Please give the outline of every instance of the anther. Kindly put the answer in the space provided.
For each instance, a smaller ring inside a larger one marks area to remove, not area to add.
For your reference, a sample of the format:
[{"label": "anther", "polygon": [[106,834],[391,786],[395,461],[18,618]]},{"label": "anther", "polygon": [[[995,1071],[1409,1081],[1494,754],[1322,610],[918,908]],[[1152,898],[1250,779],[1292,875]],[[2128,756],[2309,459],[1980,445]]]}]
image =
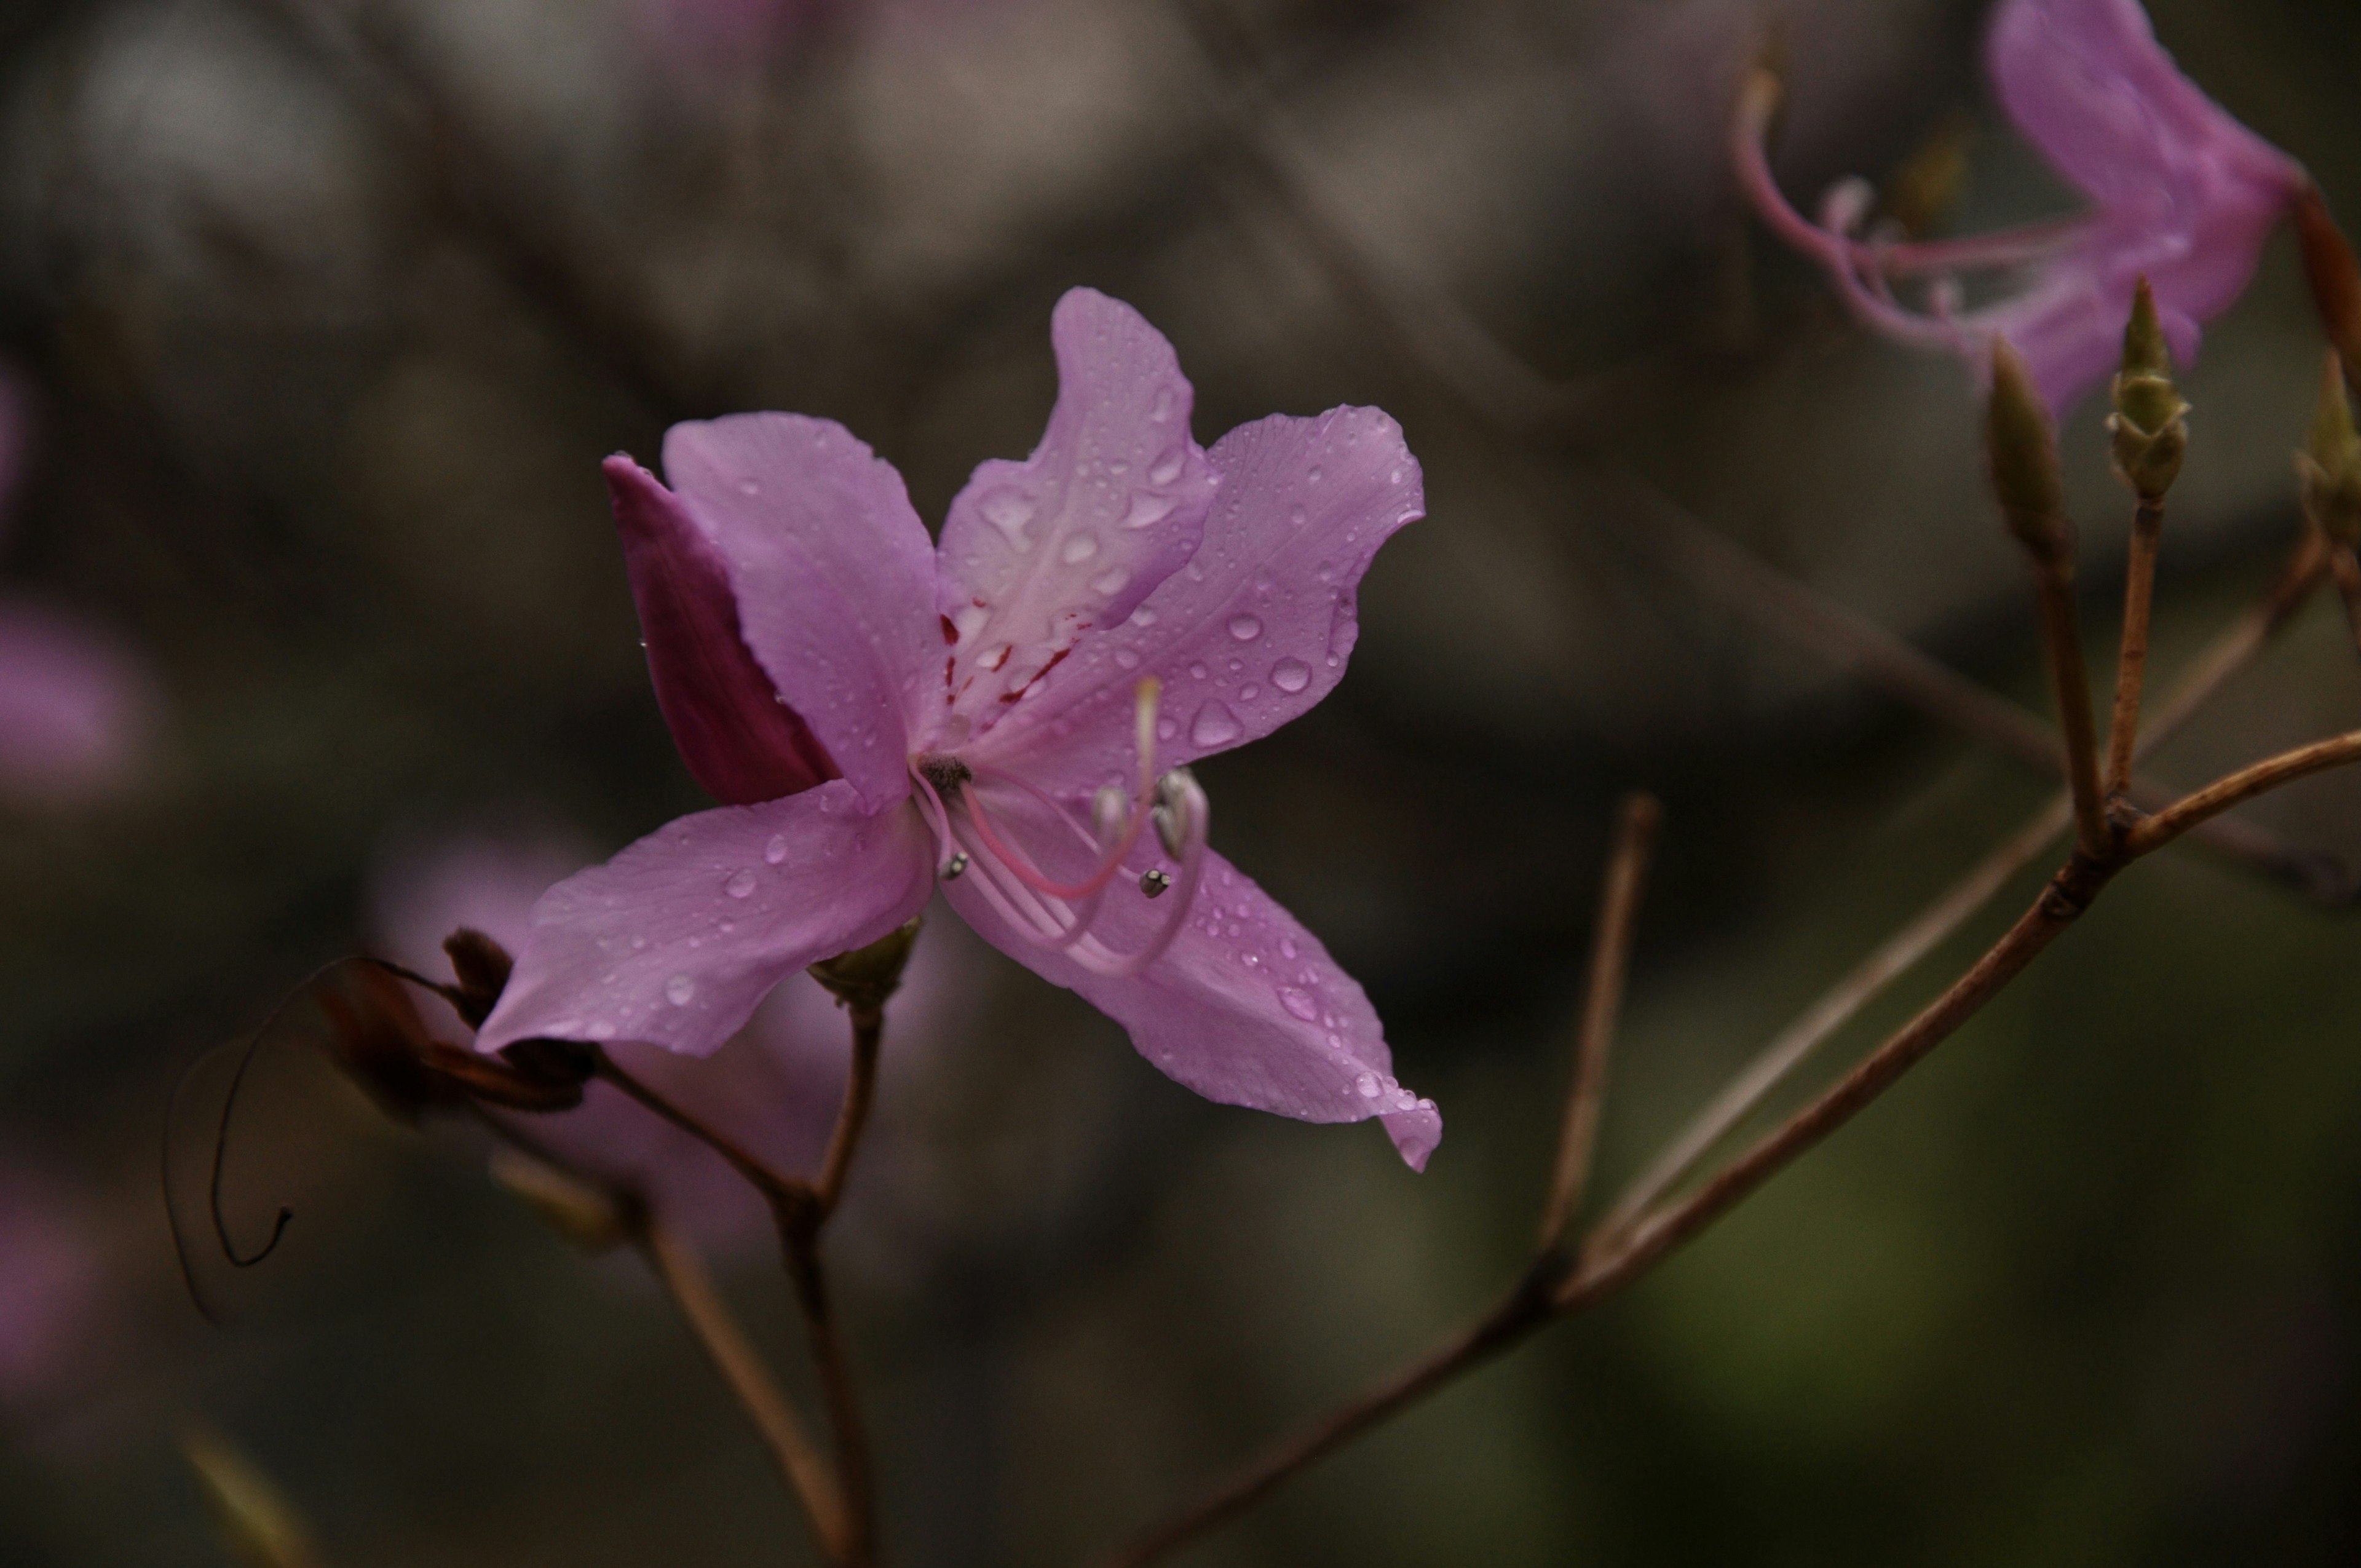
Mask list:
[{"label": "anther", "polygon": [[1186,767],[1171,770],[1159,781],[1150,817],[1159,841],[1169,857],[1178,861],[1185,850],[1187,815],[1186,806],[1191,797],[1202,800],[1202,791]]},{"label": "anther", "polygon": [[1139,883],[1140,890],[1144,895],[1151,899],[1158,897],[1170,889],[1172,884],[1170,876],[1161,869],[1152,869],[1142,874]]},{"label": "anther", "polygon": [[945,864],[940,873],[940,880],[944,882],[955,881],[967,871],[971,862],[971,856],[966,850],[961,850],[954,853]]}]

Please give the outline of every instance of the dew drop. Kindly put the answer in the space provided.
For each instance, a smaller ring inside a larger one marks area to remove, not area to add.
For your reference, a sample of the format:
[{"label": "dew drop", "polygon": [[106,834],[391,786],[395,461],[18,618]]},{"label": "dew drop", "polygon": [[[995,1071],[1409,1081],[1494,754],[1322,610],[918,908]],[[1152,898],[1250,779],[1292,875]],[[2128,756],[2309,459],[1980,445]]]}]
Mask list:
[{"label": "dew drop", "polygon": [[1323,468],[1319,466],[1315,465],[1309,469],[1306,474],[1306,482],[1316,486],[1322,482],[1324,477]]},{"label": "dew drop", "polygon": [[1159,388],[1149,409],[1149,419],[1159,422],[1169,421],[1173,413],[1175,402],[1174,394],[1170,387]]},{"label": "dew drop", "polygon": [[1290,525],[1300,528],[1308,522],[1308,510],[1301,503],[1290,506],[1288,515]]},{"label": "dew drop", "polygon": [[1279,945],[1281,957],[1291,960],[1298,956],[1298,948],[1291,938],[1282,938]]},{"label": "dew drop", "polygon": [[1068,540],[1060,551],[1061,561],[1067,565],[1078,565],[1087,561],[1098,554],[1100,546],[1095,535],[1085,532],[1076,534]]},{"label": "dew drop", "polygon": [[1141,662],[1140,655],[1134,650],[1127,648],[1120,648],[1115,652],[1114,659],[1119,668],[1128,671],[1137,668]]},{"label": "dew drop", "polygon": [[1254,702],[1260,695],[1260,686],[1253,683],[1248,683],[1241,687],[1238,695],[1242,701]]},{"label": "dew drop", "polygon": [[1227,622],[1228,632],[1235,640],[1242,642],[1252,641],[1261,635],[1264,630],[1262,621],[1253,614],[1241,612],[1231,617]]},{"label": "dew drop", "polygon": [[1273,685],[1282,692],[1291,695],[1300,693],[1308,687],[1312,674],[1310,667],[1302,661],[1290,657],[1280,661],[1273,666],[1269,677]]},{"label": "dew drop", "polygon": [[1030,541],[1024,534],[1034,515],[1034,509],[1028,499],[1016,489],[1002,489],[984,499],[979,507],[983,517],[1020,548],[1028,548]]},{"label": "dew drop", "polygon": [[1159,486],[1170,484],[1179,477],[1186,463],[1187,455],[1185,444],[1173,447],[1148,470],[1147,477],[1150,482]]},{"label": "dew drop", "polygon": [[1312,1021],[1317,1016],[1318,1009],[1315,1001],[1305,992],[1293,987],[1279,987],[1277,991],[1278,999],[1288,1013],[1300,1020]]},{"label": "dew drop", "polygon": [[1093,590],[1101,595],[1111,596],[1118,592],[1127,585],[1130,579],[1130,573],[1120,565],[1110,568],[1093,579],[1090,585]]},{"label": "dew drop", "polygon": [[772,836],[765,847],[763,856],[766,863],[774,866],[781,864],[786,858],[788,851],[788,843],[784,834]]},{"label": "dew drop", "polygon": [[761,493],[761,485],[757,479],[751,477],[741,477],[735,486],[741,494],[750,498],[758,497]]},{"label": "dew drop", "polygon": [[1119,526],[1126,530],[1137,530],[1149,527],[1163,521],[1176,510],[1180,503],[1180,497],[1143,491],[1135,495]]},{"label": "dew drop", "polygon": [[1357,1075],[1355,1083],[1356,1091],[1364,1099],[1376,1100],[1380,1091],[1378,1083],[1374,1074],[1365,1071]]},{"label": "dew drop", "polygon": [[1159,719],[1157,729],[1159,739],[1169,741],[1178,735],[1179,728],[1176,720],[1168,718]]},{"label": "dew drop", "polygon": [[979,631],[989,620],[990,613],[985,608],[971,604],[961,607],[952,617],[954,629],[961,640],[965,640]]},{"label": "dew drop", "polygon": [[741,869],[730,876],[724,883],[724,892],[733,899],[744,899],[751,896],[754,891],[756,883],[755,873],[750,869]]},{"label": "dew drop", "polygon": [[1225,746],[1236,740],[1243,732],[1243,728],[1234,714],[1219,701],[1209,701],[1198,709],[1191,724],[1190,738],[1192,744],[1201,747]]},{"label": "dew drop", "polygon": [[1013,651],[1013,645],[1004,642],[984,652],[978,661],[981,667],[986,671],[996,672],[1006,663]]},{"label": "dew drop", "polygon": [[673,1005],[685,1007],[692,1002],[696,994],[696,983],[692,977],[685,973],[676,973],[665,982],[664,994]]},{"label": "dew drop", "polygon": [[1145,629],[1153,626],[1159,619],[1156,611],[1145,606],[1141,606],[1135,610],[1129,619],[1129,623],[1137,628]]},{"label": "dew drop", "polygon": [[1191,678],[1202,681],[1207,677],[1208,672],[1207,667],[1201,662],[1192,662],[1188,667],[1188,672]]}]

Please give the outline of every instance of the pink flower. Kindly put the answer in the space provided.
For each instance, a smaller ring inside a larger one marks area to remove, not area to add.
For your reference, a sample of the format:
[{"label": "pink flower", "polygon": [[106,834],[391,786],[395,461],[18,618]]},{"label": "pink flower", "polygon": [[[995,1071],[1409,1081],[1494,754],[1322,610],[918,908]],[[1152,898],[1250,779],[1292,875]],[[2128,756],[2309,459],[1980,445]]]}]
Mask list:
[{"label": "pink flower", "polygon": [[[627,1069],[784,1172],[817,1170],[841,1100],[849,1057],[849,1025],[831,998],[813,981],[795,976],[772,993],[726,1047],[706,1060],[624,1043],[611,1048]],[[533,901],[585,859],[564,837],[512,831],[396,847],[371,878],[371,936],[383,954],[426,974],[444,971],[440,942],[455,927],[470,926],[514,950],[527,942]],[[593,1082],[577,1110],[511,1118],[517,1131],[575,1168],[641,1188],[664,1217],[719,1253],[766,1251],[775,1244],[766,1203],[709,1148],[602,1083]],[[957,959],[939,942],[916,954],[893,1006],[891,1047],[896,1064],[923,1050],[940,1026]],[[444,1003],[413,993],[433,1034],[446,1040],[464,1040],[466,1027]]]},{"label": "pink flower", "polygon": [[[2023,134],[2093,206],[2082,215],[2001,234],[1915,245],[1860,235],[1871,195],[1858,181],[1840,183],[1827,195],[1817,225],[1790,207],[1769,173],[1763,141],[1776,95],[1758,79],[1741,107],[1734,148],[1741,181],[1759,212],[1783,237],[1821,263],[1861,320],[1892,337],[1957,351],[1983,374],[1993,335],[2004,335],[2021,351],[2051,407],[2061,411],[2114,368],[2137,278],[2149,278],[2172,350],[2184,364],[2197,354],[2202,323],[2230,307],[2252,276],[2268,231],[2309,182],[2297,164],[2236,122],[2177,70],[2136,0],[2003,0],[1990,28],[1986,60],[2002,103]],[[1976,311],[1959,308],[1960,274],[1997,269],[2022,276],[2018,290]],[[1895,296],[1895,284],[1925,279],[1926,310],[1910,310]]]},{"label": "pink flower", "polygon": [[1356,637],[1355,588],[1380,543],[1422,511],[1421,474],[1390,418],[1367,408],[1256,421],[1202,451],[1188,430],[1193,394],[1165,339],[1126,304],[1076,289],[1052,317],[1061,389],[1042,442],[1027,462],[986,461],[953,502],[937,550],[894,470],[836,423],[767,412],[674,426],[664,444],[669,488],[625,457],[606,465],[659,699],[689,769],[726,806],[675,822],[543,897],[508,990],[478,1038],[487,1050],[534,1036],[645,1041],[695,1056],[712,1051],[785,975],[886,934],[918,911],[936,884],[986,940],[1121,1022],[1148,1059],[1201,1095],[1314,1122],[1382,1118],[1407,1161],[1421,1168],[1440,1135],[1439,1113],[1395,1082],[1378,1020],[1359,987],[1281,907],[1206,847],[1207,799],[1181,765],[1275,730],[1334,688]]}]

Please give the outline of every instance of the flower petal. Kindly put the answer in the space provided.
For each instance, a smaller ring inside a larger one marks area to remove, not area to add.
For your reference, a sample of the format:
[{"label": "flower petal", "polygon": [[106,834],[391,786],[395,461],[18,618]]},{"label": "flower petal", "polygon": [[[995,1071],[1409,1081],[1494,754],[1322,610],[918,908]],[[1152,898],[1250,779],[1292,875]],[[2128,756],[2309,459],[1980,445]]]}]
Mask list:
[{"label": "flower petal", "polygon": [[1148,674],[1164,681],[1158,766],[1171,767],[1267,734],[1316,705],[1338,683],[1357,634],[1356,588],[1378,548],[1399,527],[1423,515],[1422,478],[1398,424],[1379,409],[1345,407],[1311,419],[1277,415],[1232,430],[1208,455],[1222,484],[1196,558],[1164,582],[1124,624],[1088,638],[972,751],[978,761],[1012,769],[1055,795],[1080,795],[1131,773],[1135,683]]},{"label": "flower petal", "polygon": [[[1035,944],[1010,925],[984,894],[983,866],[945,885],[946,897],[983,938],[1046,979],[1078,992],[1126,1028],[1139,1053],[1172,1079],[1208,1099],[1321,1124],[1381,1118],[1406,1162],[1421,1170],[1441,1135],[1440,1112],[1397,1082],[1380,1024],[1360,986],[1334,962],[1314,936],[1228,862],[1208,852],[1202,880],[1184,927],[1163,955],[1133,978],[1112,978],[1093,972],[1069,954]],[[1105,898],[1093,934],[1116,950],[1139,951],[1163,923],[1169,909],[1140,893],[1137,876],[1157,862],[1152,846],[1141,850]],[[1043,862],[1071,875],[1073,839],[1058,837],[1035,813],[1013,806],[1003,817]]]},{"label": "flower petal", "polygon": [[1216,480],[1188,427],[1194,397],[1168,341],[1130,307],[1089,289],[1075,289],[1060,300],[1051,323],[1061,388],[1041,443],[1026,462],[986,461],[950,507],[939,552],[939,606],[946,635],[954,638],[943,744],[955,747],[984,730],[1071,651],[1086,630],[1117,624],[1196,552]]},{"label": "flower petal", "polygon": [[784,413],[750,413],[673,426],[664,442],[665,475],[689,512],[728,565],[744,641],[781,696],[804,720],[872,810],[905,797],[910,716],[922,684],[940,669],[931,545],[895,471],[835,422]]},{"label": "flower petal", "polygon": [[751,804],[798,793],[840,774],[798,714],[785,704],[741,638],[738,608],[722,557],[676,498],[629,457],[617,455],[604,464],[657,700],[688,770],[710,795],[726,805]]},{"label": "flower petal", "polygon": [[918,912],[932,885],[931,841],[914,809],[867,812],[851,782],[840,779],[783,800],[710,811],[677,820],[615,857],[554,887],[534,905],[531,931],[505,994],[478,1037],[486,1051],[535,1036],[586,1041],[638,1040],[696,1055],[708,1054],[745,1024],[763,997],[784,978],[811,963],[874,940]]}]

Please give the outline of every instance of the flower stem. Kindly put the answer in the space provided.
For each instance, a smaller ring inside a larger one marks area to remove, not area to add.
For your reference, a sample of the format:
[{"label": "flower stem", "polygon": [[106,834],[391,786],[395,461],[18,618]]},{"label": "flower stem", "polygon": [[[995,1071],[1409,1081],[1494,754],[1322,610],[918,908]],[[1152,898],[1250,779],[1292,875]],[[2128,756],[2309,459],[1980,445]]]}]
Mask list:
[{"label": "flower stem", "polygon": [[2151,610],[2163,513],[2161,502],[2143,500],[2137,508],[2131,537],[2114,710],[2110,722],[2108,757],[2103,798],[2110,803],[2127,795],[2132,785],[2136,744],[2149,641]]},{"label": "flower stem", "polygon": [[1609,1052],[1629,968],[1635,924],[1663,808],[1658,800],[1642,791],[1625,797],[1602,883],[1574,1069],[1548,1194],[1537,1234],[1537,1248],[1545,1254],[1557,1245],[1579,1204],[1591,1167]]},{"label": "flower stem", "polygon": [[814,1190],[821,1222],[836,1210],[873,1101],[884,1022],[882,1007],[853,1005],[848,1007],[852,1032],[851,1057],[846,1090]]}]

